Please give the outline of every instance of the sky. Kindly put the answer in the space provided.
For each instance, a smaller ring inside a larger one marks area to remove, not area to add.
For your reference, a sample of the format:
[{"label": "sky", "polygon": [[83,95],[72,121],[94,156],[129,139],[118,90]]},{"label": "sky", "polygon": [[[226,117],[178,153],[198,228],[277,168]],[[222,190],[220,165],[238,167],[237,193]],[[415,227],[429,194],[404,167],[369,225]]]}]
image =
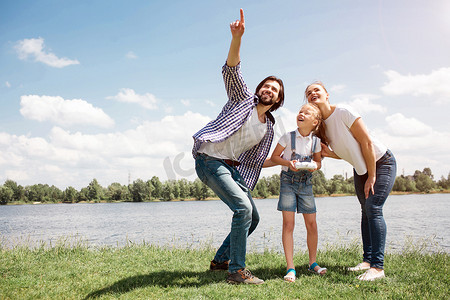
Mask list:
[{"label": "sky", "polygon": [[[277,122],[273,149],[282,134],[296,128],[295,116],[304,101],[303,93],[309,83],[320,79],[329,91],[331,104],[349,104],[359,111],[371,134],[389,147],[397,158],[398,175],[412,175],[416,170],[431,169],[436,180],[449,175],[450,167],[450,2],[446,0],[312,1],[256,1],[102,0],[85,1],[27,0],[1,0],[0,9],[0,185],[9,178],[24,186],[40,183],[54,185],[62,189],[71,186],[81,190],[95,178],[104,188],[114,182],[128,184],[137,179],[147,180],[157,175],[162,181],[169,179],[196,179],[192,154],[193,134],[217,116],[227,99],[220,68],[225,62],[231,38],[229,23],[239,18],[239,9],[244,8],[246,28],[241,47],[241,62],[244,79],[252,91],[265,76],[275,75],[283,79],[285,86],[285,105],[274,113]],[[345,162],[328,158],[323,161],[322,170],[328,179],[335,175],[352,176],[352,167]],[[262,170],[262,177],[281,172],[279,166]]]}]

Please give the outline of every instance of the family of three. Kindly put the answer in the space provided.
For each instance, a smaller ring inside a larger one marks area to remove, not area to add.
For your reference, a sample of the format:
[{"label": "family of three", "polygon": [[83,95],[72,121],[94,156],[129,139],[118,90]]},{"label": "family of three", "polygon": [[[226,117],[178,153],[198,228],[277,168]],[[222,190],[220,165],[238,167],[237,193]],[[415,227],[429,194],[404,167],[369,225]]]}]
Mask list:
[{"label": "family of three", "polygon": [[263,284],[263,280],[252,274],[245,266],[247,239],[258,225],[259,215],[250,191],[255,187],[262,168],[281,164],[279,207],[283,217],[282,238],[287,267],[284,280],[292,282],[297,278],[293,259],[294,251],[293,233],[296,213],[302,213],[307,231],[307,244],[309,255],[309,271],[322,276],[327,270],[316,263],[318,236],[316,220],[316,209],[311,180],[313,171],[320,169],[323,157],[343,159],[353,165],[355,190],[361,205],[362,216],[361,227],[364,254],[361,262],[348,271],[366,271],[357,277],[361,280],[370,281],[384,277],[384,254],[386,230],[382,209],[395,180],[396,164],[393,154],[382,144],[370,136],[359,114],[347,107],[329,104],[329,94],[322,83],[316,82],[307,87],[305,93],[307,103],[301,107],[297,117],[297,129],[282,136],[269,158],[269,152],[273,141],[275,120],[271,113],[284,104],[284,86],[282,80],[274,76],[266,77],[257,87],[255,93],[250,92],[244,81],[241,72],[240,47],[245,28],[244,15],[241,8],[240,19],[230,24],[232,39],[227,59],[222,71],[228,99],[217,118],[209,123],[194,135],[193,153],[197,175],[233,212],[230,232],[217,251],[210,265],[211,270],[228,270],[227,283]]}]

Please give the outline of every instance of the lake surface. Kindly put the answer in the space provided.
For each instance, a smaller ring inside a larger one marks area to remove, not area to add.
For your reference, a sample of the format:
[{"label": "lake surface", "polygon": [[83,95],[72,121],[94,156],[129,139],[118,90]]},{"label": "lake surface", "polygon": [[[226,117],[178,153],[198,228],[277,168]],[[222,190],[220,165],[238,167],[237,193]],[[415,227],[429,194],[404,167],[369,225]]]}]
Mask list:
[{"label": "lake surface", "polygon": [[[206,245],[218,247],[229,231],[231,222],[232,213],[222,201],[209,201],[160,202],[140,203],[60,204],[18,205],[0,206],[0,242],[7,247],[22,244],[33,246],[43,242],[49,245],[55,245],[62,240],[87,242],[91,246],[122,246],[129,242],[181,247],[200,247]],[[411,245],[424,245],[426,251],[441,251],[450,252],[450,194],[432,194],[430,195],[412,195],[390,196],[384,207],[384,214],[388,228],[387,243],[387,251],[400,251]],[[316,198],[317,212],[317,220],[319,231],[319,249],[324,249],[327,244],[340,245],[355,242],[360,243],[360,206],[355,196],[348,197],[332,197]],[[276,209],[278,199],[255,199],[261,220],[256,230],[248,239],[248,251],[262,251],[266,249],[282,251],[281,234],[282,216]],[[306,250],[306,232],[302,215],[297,215],[294,236],[295,250]]]}]

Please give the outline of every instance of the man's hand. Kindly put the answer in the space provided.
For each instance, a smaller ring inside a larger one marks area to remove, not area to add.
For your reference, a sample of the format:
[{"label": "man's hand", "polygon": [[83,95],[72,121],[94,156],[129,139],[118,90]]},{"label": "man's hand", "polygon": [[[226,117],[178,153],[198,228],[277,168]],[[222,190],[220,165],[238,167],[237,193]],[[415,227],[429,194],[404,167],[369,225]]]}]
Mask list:
[{"label": "man's hand", "polygon": [[236,20],[236,21],[231,23],[230,26],[231,33],[232,35],[232,39],[227,59],[227,65],[231,67],[233,67],[239,64],[240,60],[240,51],[241,39],[243,35],[245,30],[245,26],[243,9],[240,9],[240,20]]},{"label": "man's hand", "polygon": [[236,21],[231,23],[230,25],[230,29],[233,37],[240,38],[241,38],[244,33],[245,29],[245,27],[244,14],[243,9],[240,9],[240,20],[236,20]]}]

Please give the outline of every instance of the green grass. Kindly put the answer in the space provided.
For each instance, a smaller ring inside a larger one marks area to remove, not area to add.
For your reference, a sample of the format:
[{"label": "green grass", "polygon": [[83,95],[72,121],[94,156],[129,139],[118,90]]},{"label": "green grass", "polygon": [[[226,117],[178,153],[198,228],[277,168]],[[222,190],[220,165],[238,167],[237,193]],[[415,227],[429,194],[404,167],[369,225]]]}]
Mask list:
[{"label": "green grass", "polygon": [[409,247],[402,253],[386,254],[386,270],[387,278],[374,282],[361,282],[355,278],[357,274],[347,272],[345,267],[354,265],[360,261],[361,249],[357,244],[344,247],[329,246],[318,254],[320,265],[328,268],[328,275],[321,277],[307,272],[307,253],[296,253],[295,259],[298,279],[295,283],[286,283],[281,279],[285,274],[285,262],[283,253],[268,250],[263,253],[248,253],[247,258],[247,265],[255,275],[265,280],[265,284],[259,286],[239,285],[230,285],[225,282],[226,272],[212,272],[208,271],[210,261],[215,253],[211,246],[205,246],[200,249],[160,247],[143,244],[129,244],[123,247],[90,247],[82,242],[72,243],[62,241],[50,247],[43,244],[36,247],[16,246],[10,250],[0,244],[0,299],[181,299],[382,299],[449,299],[449,256],[447,252],[425,253],[422,247]]}]

